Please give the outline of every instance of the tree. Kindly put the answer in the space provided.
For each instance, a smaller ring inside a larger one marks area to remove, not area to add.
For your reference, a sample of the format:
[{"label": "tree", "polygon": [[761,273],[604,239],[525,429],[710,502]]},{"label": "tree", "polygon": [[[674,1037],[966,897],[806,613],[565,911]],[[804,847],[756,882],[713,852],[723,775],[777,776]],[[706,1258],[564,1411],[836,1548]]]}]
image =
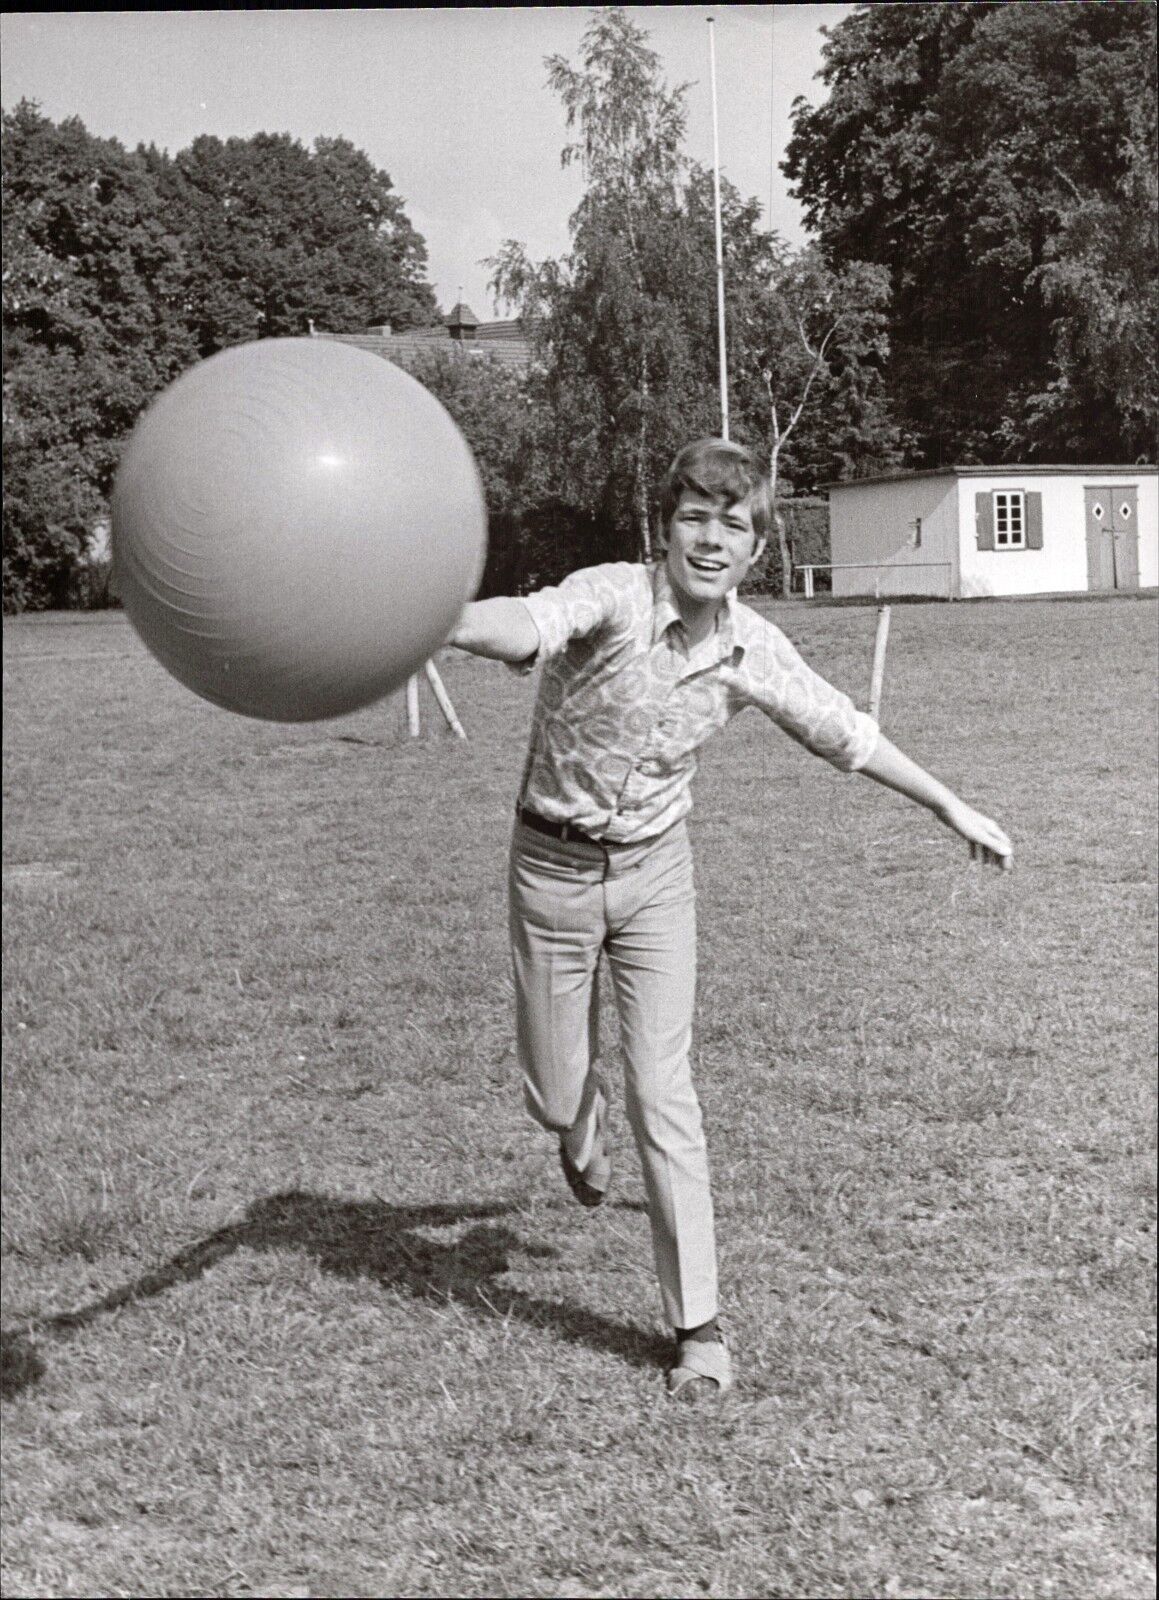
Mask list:
[{"label": "tree", "polygon": [[616,432],[631,440],[631,507],[644,558],[651,558],[649,463],[654,374],[675,352],[668,340],[647,276],[657,232],[669,232],[682,165],[681,144],[685,128],[684,86],[669,93],[661,78],[659,58],[620,8],[597,12],[585,33],[582,71],[556,55],[548,59],[549,83],[564,104],[569,129],[578,128],[580,139],[563,150],[563,165],[580,160],[589,185],[573,222],[573,244],[588,274],[599,280],[599,293],[616,300],[633,348],[622,350],[626,360],[621,392],[606,395],[618,425]]},{"label": "tree", "polygon": [[915,6],[862,6],[830,32],[821,74],[831,93],[816,110],[798,100],[785,169],[833,268],[861,258],[886,267],[891,283],[889,388],[901,420],[914,434],[913,465],[977,459],[1131,457],[1153,443],[1155,423],[1155,6]]},{"label": "tree", "polygon": [[[754,199],[744,203],[730,183],[722,183],[722,214],[726,267],[726,335],[733,436],[765,455],[771,478],[782,593],[790,593],[792,555],[786,522],[779,509],[778,492],[786,476],[797,492],[815,493],[821,483],[889,470],[900,462],[899,429],[894,425],[884,393],[882,371],[889,349],[886,331],[887,275],[878,266],[854,261],[837,273],[829,269],[815,246],[792,252],[773,234],[759,230],[760,207]],[[709,248],[711,177],[696,167],[686,192],[687,232],[698,238],[701,259]],[[715,324],[698,329],[698,343],[704,350],[716,334]]]},{"label": "tree", "polygon": [[1058,234],[1038,275],[1044,302],[1054,317],[1054,375],[1045,391],[1029,395],[1011,427],[1055,454],[1084,454],[1104,459],[1148,457],[1154,452],[1159,391],[1159,271],[1159,211],[1156,207],[1156,124],[1139,101],[1132,104],[1134,126],[1125,146],[1126,167],[1110,195],[1073,188],[1072,204],[1060,206]]},{"label": "tree", "polygon": [[3,116],[4,252],[4,605],[8,609],[66,603],[78,561],[102,518],[120,450],[142,410],[181,370],[225,345],[267,334],[306,332],[311,318],[337,332],[387,320],[400,327],[434,320],[436,300],[424,277],[425,251],[387,177],[345,139],[318,139],[311,152],[284,135],[259,135],[250,140],[201,139],[173,160],[152,148],[130,153],[115,140],[94,138],[76,117],[55,125],[26,100]]},{"label": "tree", "polygon": [[[713,175],[683,154],[684,89],[667,90],[645,35],[618,9],[597,12],[584,36],[581,68],[549,58],[549,79],[581,137],[564,149],[563,160],[582,160],[589,187],[571,220],[572,250],[564,260],[532,263],[521,245],[509,240],[491,264],[493,289],[537,330],[537,371],[532,381],[541,442],[558,499],[626,531],[619,554],[651,555],[651,503],[674,452],[690,438],[719,432]],[[800,318],[788,314],[785,295],[823,273],[813,256],[801,263],[761,222],[761,207],[725,180],[721,187],[732,436],[763,454],[770,454],[770,411],[763,373],[776,372],[779,397],[790,393],[801,363]],[[801,453],[786,452],[783,462],[817,475],[840,476],[891,459],[894,436],[881,396],[883,282],[873,269],[851,269],[828,285],[841,299],[840,328],[800,420]],[[825,449],[826,433],[841,439],[840,449]]]},{"label": "tree", "polygon": [[64,603],[73,566],[88,544],[110,486],[120,442],[149,398],[192,359],[193,348],[182,318],[181,292],[184,264],[179,243],[170,232],[152,179],[117,141],[93,138],[75,117],[57,126],[24,100],[2,120],[4,207],[4,602],[7,610]]},{"label": "tree", "polygon": [[539,323],[545,405],[562,426],[548,444],[555,452],[566,497],[631,525],[638,551],[651,554],[651,495],[657,451],[672,433],[666,414],[672,393],[689,365],[686,332],[672,315],[671,270],[665,266],[666,249],[677,240],[679,216],[678,182],[687,165],[681,150],[685,121],[682,87],[670,92],[661,78],[659,58],[621,7],[596,11],[583,37],[582,64],[576,68],[557,55],[547,59],[549,83],[564,104],[568,128],[579,136],[561,152],[564,166],[580,161],[588,186],[571,222],[572,250],[565,262],[532,266],[520,248],[510,242],[493,262],[492,284],[499,298],[522,307],[526,320]]},{"label": "tree", "polygon": [[525,577],[528,514],[551,496],[543,471],[543,455],[535,449],[536,422],[528,393],[525,373],[488,354],[469,354],[461,347],[432,344],[431,349],[407,360],[408,370],[441,402],[460,429],[473,454],[478,467],[489,516],[488,559],[480,593],[514,592]]},{"label": "tree", "polygon": [[768,427],[771,452],[790,461],[793,484],[811,493],[825,480],[841,480],[887,470],[899,460],[898,434],[884,397],[881,370],[889,354],[886,327],[888,284],[884,269],[857,260],[835,272],[826,265],[817,247],[809,246],[780,262],[764,294],[763,337],[754,343],[750,361],[758,362],[770,412]]},{"label": "tree", "polygon": [[434,293],[425,279],[426,250],[388,176],[344,138],[319,138],[311,150],[286,134],[260,133],[248,139],[201,136],[173,159],[151,147],[140,152],[172,204],[189,264],[189,315],[201,356],[253,338],[305,334],[312,319],[329,331],[350,332],[381,322],[400,328],[429,325],[438,317]]}]

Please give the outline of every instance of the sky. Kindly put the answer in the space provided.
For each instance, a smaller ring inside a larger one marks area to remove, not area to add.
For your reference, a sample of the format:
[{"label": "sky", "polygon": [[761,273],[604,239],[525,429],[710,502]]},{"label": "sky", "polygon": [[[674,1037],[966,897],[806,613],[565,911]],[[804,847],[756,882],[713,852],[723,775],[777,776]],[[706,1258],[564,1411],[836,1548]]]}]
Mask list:
[{"label": "sky", "polygon": [[[482,321],[498,316],[481,262],[507,239],[521,240],[536,260],[568,250],[568,219],[581,194],[578,169],[561,169],[560,153],[568,137],[562,107],[546,85],[545,56],[558,53],[577,65],[590,9],[578,6],[308,10],[4,12],[0,18],[0,101],[6,110],[27,97],[55,122],[76,114],[92,134],[179,151],[200,134],[246,137],[260,131],[290,134],[308,145],[318,136],[345,136],[389,174],[412,222],[428,243],[428,276],[444,311],[463,298]],[[855,8],[848,4],[626,7],[658,53],[668,87],[689,82],[686,152],[710,166],[713,150],[708,16],[714,20],[721,170],[745,195],[758,197],[777,232],[796,245],[804,239],[800,210],[776,168],[789,135],[789,109],[797,94],[817,104],[822,33]]]}]

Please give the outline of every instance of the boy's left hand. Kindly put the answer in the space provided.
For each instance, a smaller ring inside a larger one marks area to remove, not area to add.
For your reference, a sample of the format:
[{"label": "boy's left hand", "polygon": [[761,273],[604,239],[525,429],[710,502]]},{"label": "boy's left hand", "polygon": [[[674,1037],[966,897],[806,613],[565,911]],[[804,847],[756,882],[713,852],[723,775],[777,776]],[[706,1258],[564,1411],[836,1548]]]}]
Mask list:
[{"label": "boy's left hand", "polygon": [[994,821],[962,803],[958,802],[943,812],[942,821],[969,842],[971,859],[995,866],[1005,871],[1012,868],[1012,845],[1007,835]]}]

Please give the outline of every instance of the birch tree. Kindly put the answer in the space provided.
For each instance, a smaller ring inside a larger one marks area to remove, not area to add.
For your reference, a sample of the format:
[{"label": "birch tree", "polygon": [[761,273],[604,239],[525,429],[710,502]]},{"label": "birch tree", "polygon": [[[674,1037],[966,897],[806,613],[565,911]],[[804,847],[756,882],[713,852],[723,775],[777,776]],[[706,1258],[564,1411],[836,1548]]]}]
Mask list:
[{"label": "birch tree", "polygon": [[[563,151],[564,166],[579,162],[587,187],[571,219],[571,252],[561,259],[533,263],[520,243],[507,240],[489,264],[497,301],[519,308],[533,334],[537,359],[530,390],[546,477],[559,501],[616,525],[620,557],[651,558],[657,486],[674,453],[690,439],[720,433],[712,173],[683,154],[685,88],[667,89],[645,35],[618,9],[598,11],[584,34],[580,65],[548,57],[548,82],[563,104],[571,137]],[[770,422],[774,421],[773,465],[810,485],[820,477],[846,477],[891,463],[895,433],[881,403],[877,363],[884,275],[868,268],[827,275],[815,250],[794,254],[763,225],[760,202],[743,197],[722,173],[721,194],[732,437],[763,455],[770,450]],[[817,309],[826,293],[835,307],[832,334]]]},{"label": "birch tree", "polygon": [[800,429],[793,457],[794,486],[815,489],[820,482],[864,476],[896,467],[902,459],[902,437],[891,418],[881,375],[889,352],[885,318],[889,284],[883,269],[856,262],[835,273],[827,267],[816,247],[809,248],[779,259],[763,298],[764,338],[756,341],[751,359],[758,361],[766,408],[765,430],[784,597],[790,594],[792,560],[783,517],[777,507],[777,491],[785,457]]},{"label": "birch tree", "polygon": [[578,65],[556,55],[547,58],[548,84],[562,102],[570,139],[561,152],[562,166],[580,165],[585,191],[570,221],[571,251],[565,261],[534,266],[519,245],[509,240],[492,262],[494,290],[501,301],[519,306],[529,320],[540,319],[548,403],[586,424],[558,441],[564,475],[585,486],[584,500],[603,499],[609,512],[627,512],[639,554],[648,560],[652,552],[651,500],[657,455],[670,447],[675,382],[690,377],[687,331],[674,305],[680,294],[673,281],[682,218],[680,184],[688,165],[683,152],[685,86],[669,90],[646,36],[619,7],[596,10],[584,34]]}]

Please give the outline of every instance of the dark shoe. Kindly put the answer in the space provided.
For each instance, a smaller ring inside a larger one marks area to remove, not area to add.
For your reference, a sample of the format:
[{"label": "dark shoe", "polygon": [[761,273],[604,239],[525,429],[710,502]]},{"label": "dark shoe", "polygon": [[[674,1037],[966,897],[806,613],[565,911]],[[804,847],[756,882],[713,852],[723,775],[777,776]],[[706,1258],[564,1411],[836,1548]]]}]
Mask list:
[{"label": "dark shoe", "polygon": [[582,1171],[573,1161],[561,1137],[559,1149],[560,1161],[564,1176],[573,1194],[579,1203],[589,1208],[597,1207],[603,1202],[610,1188],[611,1176],[611,1153],[607,1126],[608,1106],[606,1095],[601,1088],[597,1090],[595,1106],[595,1126],[590,1154]]}]

